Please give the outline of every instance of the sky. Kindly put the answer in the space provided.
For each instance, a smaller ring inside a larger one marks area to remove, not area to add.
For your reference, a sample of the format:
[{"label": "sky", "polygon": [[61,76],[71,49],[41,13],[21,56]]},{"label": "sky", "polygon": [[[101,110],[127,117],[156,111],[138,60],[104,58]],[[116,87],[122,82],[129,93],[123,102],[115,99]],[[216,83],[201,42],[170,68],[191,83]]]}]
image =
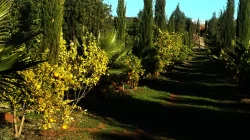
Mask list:
[{"label": "sky", "polygon": [[[214,13],[215,11],[218,16],[221,9],[222,10],[226,8],[227,0],[166,0],[166,14],[168,18],[175,9],[177,4],[179,3],[180,5],[180,10],[184,12],[186,16],[192,18],[193,20],[197,20],[199,18],[200,21],[205,22],[203,21],[208,20],[212,17],[213,11]],[[126,4],[126,16],[129,17],[135,17],[142,8],[143,10],[143,0],[125,0]],[[112,5],[112,15],[116,17],[116,11],[118,0],[104,0],[104,2],[110,5]],[[237,9],[239,0],[235,0],[235,19],[236,17]]]}]

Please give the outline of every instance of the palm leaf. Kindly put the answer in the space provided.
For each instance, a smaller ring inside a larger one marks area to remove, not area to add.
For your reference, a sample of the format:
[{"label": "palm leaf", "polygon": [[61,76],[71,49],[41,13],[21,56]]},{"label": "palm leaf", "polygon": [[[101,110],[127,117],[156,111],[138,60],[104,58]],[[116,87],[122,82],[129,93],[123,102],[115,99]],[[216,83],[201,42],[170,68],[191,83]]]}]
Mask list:
[{"label": "palm leaf", "polygon": [[125,57],[128,53],[132,51],[132,47],[126,47],[123,51],[116,56],[113,61],[114,65],[121,65],[122,62],[121,61],[123,57]]},{"label": "palm leaf", "polygon": [[116,33],[117,32],[111,31],[107,33],[106,34],[106,35],[102,37],[101,35],[100,39],[99,46],[107,53],[108,57],[110,60],[117,54],[121,53],[124,48],[125,47],[123,43],[119,42],[116,38]]},{"label": "palm leaf", "polygon": [[13,1],[11,0],[4,0],[6,1],[1,1],[0,6],[0,20],[2,20],[6,17],[8,13],[10,8],[11,8],[12,4]]},{"label": "palm leaf", "polygon": [[124,67],[126,68],[116,69],[108,69],[108,72],[111,78],[109,78],[113,81],[119,82],[123,80],[126,76],[126,72],[128,71],[128,67]]},{"label": "palm leaf", "polygon": [[19,86],[19,83],[13,82],[7,79],[12,79],[25,80],[16,72],[19,71],[24,70],[37,64],[42,62],[34,62],[30,60],[24,52],[25,52],[22,44],[28,41],[32,38],[40,33],[39,31],[22,32],[14,35],[10,35],[9,30],[11,29],[10,26],[10,21],[9,16],[7,16],[10,9],[13,1],[11,0],[0,1],[0,89],[4,90],[5,89],[10,85]]}]

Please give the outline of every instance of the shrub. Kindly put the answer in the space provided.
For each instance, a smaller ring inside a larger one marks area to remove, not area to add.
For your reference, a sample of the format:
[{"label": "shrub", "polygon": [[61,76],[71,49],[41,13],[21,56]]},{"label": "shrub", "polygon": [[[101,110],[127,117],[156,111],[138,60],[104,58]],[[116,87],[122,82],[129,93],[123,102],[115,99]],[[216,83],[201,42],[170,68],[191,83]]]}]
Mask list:
[{"label": "shrub", "polygon": [[[61,42],[59,58],[59,63],[56,65],[52,65],[47,62],[39,64],[31,69],[19,72],[20,76],[21,74],[25,80],[25,82],[21,83],[22,87],[15,86],[11,88],[5,89],[13,94],[5,92],[4,96],[6,100],[11,101],[12,105],[16,108],[21,108],[24,103],[28,103],[36,111],[43,114],[43,121],[42,128],[45,129],[51,128],[54,126],[56,127],[55,123],[60,124],[63,129],[66,129],[72,119],[70,116],[72,112],[75,108],[79,108],[77,104],[88,92],[92,87],[96,85],[102,75],[106,73],[107,68],[108,60],[106,53],[99,48],[96,44],[95,40],[91,33],[84,38],[88,38],[88,42],[84,44],[80,47],[78,47],[73,43],[67,48],[61,34]],[[46,50],[43,55],[46,56],[46,53],[50,50]],[[74,93],[69,92],[70,88]],[[67,93],[66,100],[65,97],[65,93]]]},{"label": "shrub", "polygon": [[155,74],[163,73],[167,72],[167,68],[170,66],[174,65],[177,62],[183,61],[183,60],[187,59],[187,58],[191,51],[187,46],[183,45],[182,34],[175,33],[163,32],[160,31],[159,37],[155,43],[156,54],[154,58],[156,62],[155,67]]},{"label": "shrub", "polygon": [[234,76],[232,78],[237,82],[242,85],[249,83],[250,77],[250,73],[249,75],[250,69],[250,59],[249,48],[248,48],[244,50],[239,50],[236,45],[235,47],[224,50],[222,48],[219,59],[224,65],[226,69],[230,74]]},{"label": "shrub", "polygon": [[131,53],[129,53],[124,57],[123,62],[126,66],[128,66],[127,74],[126,79],[125,83],[126,82],[129,85],[131,89],[133,89],[137,88],[138,84],[139,81],[141,76],[143,76],[145,70],[143,69],[141,64],[141,60],[130,52]]}]

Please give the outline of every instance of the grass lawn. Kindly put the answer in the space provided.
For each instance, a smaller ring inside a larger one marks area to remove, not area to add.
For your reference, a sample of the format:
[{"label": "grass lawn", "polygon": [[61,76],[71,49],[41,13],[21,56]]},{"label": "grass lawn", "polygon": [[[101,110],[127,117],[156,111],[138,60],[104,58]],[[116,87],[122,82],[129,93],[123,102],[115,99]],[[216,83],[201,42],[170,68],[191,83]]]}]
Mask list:
[{"label": "grass lawn", "polygon": [[[250,102],[245,90],[230,82],[225,73],[206,58],[205,52],[196,52],[196,55],[190,60],[176,67],[173,73],[162,75],[161,77],[153,79],[145,79],[140,82],[140,86],[137,91],[132,91],[128,95],[118,98],[101,99],[97,98],[91,99],[85,99],[81,105],[88,110],[87,114],[77,112],[73,113],[74,121],[69,129],[65,130],[54,130],[40,131],[36,125],[39,121],[41,116],[34,114],[28,114],[27,118],[30,122],[26,122],[26,128],[23,134],[27,140],[47,139],[78,140],[80,139],[87,140],[169,140],[173,139],[180,140],[197,140],[226,139],[250,139],[250,134],[248,128],[250,125]],[[8,137],[9,128],[3,127],[0,132],[3,136]]]}]

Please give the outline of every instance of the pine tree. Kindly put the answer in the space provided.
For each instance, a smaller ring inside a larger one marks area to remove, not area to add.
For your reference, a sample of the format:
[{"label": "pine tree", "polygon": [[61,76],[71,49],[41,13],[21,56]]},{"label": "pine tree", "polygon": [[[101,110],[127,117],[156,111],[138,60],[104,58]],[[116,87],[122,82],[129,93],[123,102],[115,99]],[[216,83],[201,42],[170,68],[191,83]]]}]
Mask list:
[{"label": "pine tree", "polygon": [[118,18],[117,16],[117,22],[116,20],[118,34],[117,35],[118,39],[124,42],[125,42],[125,38],[126,24],[126,7],[124,3],[124,0],[118,0],[117,14]]},{"label": "pine tree", "polygon": [[49,63],[53,64],[57,64],[58,60],[59,53],[60,49],[60,38],[63,20],[63,8],[64,0],[43,0],[42,3],[42,19],[43,39],[42,44],[44,48],[45,49],[49,49],[48,59]]},{"label": "pine tree", "polygon": [[238,40],[238,44],[244,48],[245,48],[249,47],[250,35],[250,1],[248,0],[239,0],[239,7],[237,19],[236,34],[236,36]]},{"label": "pine tree", "polygon": [[154,19],[156,26],[162,30],[165,30],[166,28],[166,22],[167,24],[166,19],[165,9],[166,5],[166,0],[156,0],[155,9],[155,19]]}]

